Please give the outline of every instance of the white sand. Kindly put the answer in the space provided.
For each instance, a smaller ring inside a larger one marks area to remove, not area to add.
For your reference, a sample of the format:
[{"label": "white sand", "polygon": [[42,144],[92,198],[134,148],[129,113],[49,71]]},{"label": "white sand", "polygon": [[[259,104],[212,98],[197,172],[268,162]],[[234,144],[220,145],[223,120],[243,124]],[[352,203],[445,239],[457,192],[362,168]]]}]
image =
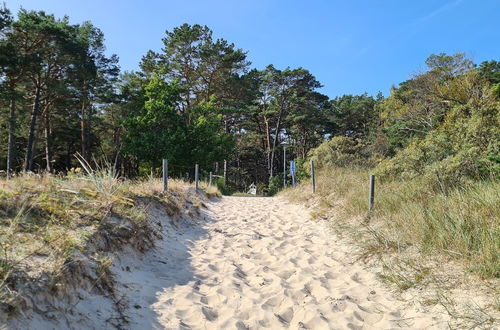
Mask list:
[{"label": "white sand", "polygon": [[256,329],[260,328],[329,329],[447,328],[444,314],[430,315],[417,311],[415,306],[396,300],[377,279],[375,275],[352,261],[353,257],[349,254],[351,247],[339,243],[324,223],[313,222],[304,208],[290,204],[279,198],[259,198],[225,197],[218,201],[210,202],[202,223],[194,226],[182,222],[176,227],[166,226],[165,237],[156,250],[149,253],[140,261],[137,256],[129,255],[115,266],[120,293],[126,295],[130,308],[126,313],[130,318],[129,327],[133,329]]},{"label": "white sand", "polygon": [[[376,275],[353,261],[352,246],[338,240],[327,228],[326,224],[313,222],[304,207],[290,204],[280,198],[259,198],[225,197],[208,203],[208,210],[203,211],[199,220],[187,219],[169,220],[159,208],[151,210],[152,216],[163,223],[163,238],[154,250],[141,254],[131,249],[120,251],[112,268],[116,283],[116,301],[83,291],[73,297],[74,304],[62,303],[58,315],[51,319],[37,314],[15,320],[7,327],[14,329],[113,329],[117,326],[124,329],[282,329],[335,329],[448,328],[444,314],[428,314],[418,311],[411,303],[399,301],[376,279]],[[121,315],[114,309],[117,302],[125,308]]]}]

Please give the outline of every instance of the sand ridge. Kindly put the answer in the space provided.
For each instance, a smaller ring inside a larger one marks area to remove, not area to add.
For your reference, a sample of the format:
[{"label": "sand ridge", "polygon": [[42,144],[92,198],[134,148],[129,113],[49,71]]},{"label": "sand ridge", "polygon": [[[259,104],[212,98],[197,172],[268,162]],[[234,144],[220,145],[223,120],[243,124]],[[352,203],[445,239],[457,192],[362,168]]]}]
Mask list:
[{"label": "sand ridge", "polygon": [[130,258],[123,259],[116,269],[133,268],[118,274],[122,294],[127,297],[131,309],[129,326],[133,329],[238,329],[344,329],[443,328],[447,326],[443,315],[429,315],[394,298],[375,276],[360,264],[353,263],[347,247],[339,243],[324,223],[318,223],[311,220],[306,208],[288,203],[283,198],[224,197],[219,200],[210,202],[201,222],[191,226],[175,225],[166,229],[164,240],[157,249],[141,260]]}]

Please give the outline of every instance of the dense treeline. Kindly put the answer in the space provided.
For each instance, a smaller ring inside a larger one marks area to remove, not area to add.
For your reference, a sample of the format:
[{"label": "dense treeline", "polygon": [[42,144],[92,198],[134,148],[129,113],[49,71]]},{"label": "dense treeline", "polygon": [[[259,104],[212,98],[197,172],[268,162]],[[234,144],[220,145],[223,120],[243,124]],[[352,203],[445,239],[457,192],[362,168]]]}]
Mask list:
[{"label": "dense treeline", "polygon": [[[338,166],[345,167],[354,165],[371,167],[376,166],[375,172],[385,179],[398,179],[409,180],[419,177],[436,186],[442,192],[446,193],[449,188],[460,185],[468,180],[489,179],[498,179],[500,172],[500,62],[494,61],[484,62],[478,67],[463,54],[450,55],[443,54],[430,56],[426,62],[428,70],[392,88],[391,95],[384,99],[380,99],[371,111],[363,112],[364,107],[360,104],[341,116],[340,124],[348,127],[342,134],[326,142],[310,153],[320,166]],[[345,102],[345,97],[341,97],[339,103]]]},{"label": "dense treeline", "polygon": [[21,10],[15,19],[4,7],[0,13],[0,168],[10,174],[25,171],[64,172],[77,165],[76,153],[89,162],[107,160],[121,176],[137,176],[159,168],[163,157],[169,159],[172,173],[179,176],[191,171],[193,163],[199,163],[202,169],[211,170],[216,162],[229,161],[229,173],[233,188],[240,189],[253,182],[276,187],[282,182],[283,149],[286,144],[289,158],[306,159],[312,150],[326,140],[331,140],[321,146],[330,150],[331,162],[374,166],[384,160],[381,171],[390,175],[414,175],[440,166],[449,168],[448,172],[435,174],[444,180],[451,180],[449,173],[459,169],[463,174],[475,176],[490,174],[498,165],[498,107],[500,63],[495,61],[485,62],[478,67],[463,55],[432,55],[427,62],[429,70],[393,88],[390,96],[346,95],[331,99],[317,91],[322,85],[306,68],[277,69],[272,64],[261,70],[252,69],[245,51],[223,39],[215,39],[207,26],[185,24],[165,33],[162,50],[148,52],[140,62],[140,71],[119,73],[117,56],[106,56],[103,33],[90,23],[71,24],[68,18],[59,19],[43,12]]},{"label": "dense treeline", "polygon": [[109,92],[119,73],[117,56],[105,57],[104,37],[101,31],[88,22],[77,25],[70,25],[68,18],[58,19],[43,12],[20,11],[17,20],[13,20],[8,11],[4,8],[1,14],[1,40],[0,47],[2,123],[2,156],[8,172],[31,171],[44,169],[50,172],[66,170],[71,164],[74,152],[80,151],[84,158],[90,159],[92,152],[98,145],[97,131],[94,127],[99,118],[99,104],[111,101],[113,97]]}]

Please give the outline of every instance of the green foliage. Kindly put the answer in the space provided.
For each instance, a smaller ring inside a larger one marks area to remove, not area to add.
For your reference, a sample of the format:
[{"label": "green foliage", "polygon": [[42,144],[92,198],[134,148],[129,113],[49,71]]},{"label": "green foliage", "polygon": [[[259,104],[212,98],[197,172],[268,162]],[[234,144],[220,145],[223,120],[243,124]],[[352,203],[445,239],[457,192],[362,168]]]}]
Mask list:
[{"label": "green foliage", "polygon": [[344,95],[336,98],[330,101],[331,107],[329,115],[334,131],[337,135],[361,138],[368,136],[378,123],[378,115],[376,107],[378,101],[365,93],[361,95]]},{"label": "green foliage", "polygon": [[225,133],[221,124],[221,115],[213,115],[214,111],[212,102],[202,102],[192,110],[193,121],[188,127],[188,148],[190,149],[192,162],[196,162],[205,168],[210,168],[213,163],[221,159],[228,159],[232,154],[235,146],[235,142],[233,138],[230,134]]},{"label": "green foliage", "polygon": [[496,96],[500,98],[500,61],[491,60],[493,61],[486,61],[482,62],[479,68],[479,75],[491,84],[493,92]]},{"label": "green foliage", "polygon": [[296,178],[297,182],[299,182],[310,177],[310,162],[305,158],[297,158],[295,159],[296,163]]},{"label": "green foliage", "polygon": [[154,76],[145,88],[145,101],[143,107],[136,113],[125,119],[124,125],[128,133],[124,138],[124,152],[138,158],[139,160],[147,162],[152,166],[159,166],[161,159],[171,159],[178,158],[184,151],[185,143],[178,143],[187,139],[187,130],[181,117],[177,112],[175,107],[176,103],[179,99],[179,89],[176,83],[169,84],[161,80],[158,76]]},{"label": "green foliage", "polygon": [[342,136],[335,136],[331,140],[323,142],[320,146],[312,150],[309,157],[315,162],[315,166],[319,169],[334,166],[344,167],[357,166],[366,166],[368,162],[362,155],[363,146],[362,142],[354,138]]},{"label": "green foliage", "polygon": [[408,147],[398,152],[396,156],[381,163],[377,168],[377,174],[385,178],[396,178],[411,179],[422,175],[434,180],[444,191],[447,187],[461,184],[466,177],[473,178],[498,177],[498,157],[500,149],[500,102],[485,89],[478,98],[471,98],[467,104],[456,106],[449,111],[441,125],[421,139],[414,139]]},{"label": "green foliage", "polygon": [[275,176],[273,176],[269,181],[269,183],[267,191],[265,192],[267,196],[273,196],[277,194],[283,187],[283,176],[277,175]]},{"label": "green foliage", "polygon": [[[0,34],[0,86],[5,97],[0,97],[0,108],[9,110],[1,114],[6,120],[1,125],[8,129],[0,130],[0,141],[10,141],[6,149],[10,159],[8,166],[11,170],[44,168],[48,171],[59,171],[71,168],[73,161],[71,155],[80,150],[87,160],[91,160],[91,152],[98,148],[96,131],[100,128],[97,105],[102,106],[111,101],[110,96],[113,92],[112,84],[118,75],[117,56],[105,56],[104,36],[101,31],[89,22],[75,25],[70,24],[68,18],[59,19],[42,11],[28,11],[23,9],[19,11],[17,19],[9,19]],[[34,157],[44,151],[46,157]],[[35,135],[37,130],[45,134]]]},{"label": "green foliage", "polygon": [[224,179],[225,178],[217,177],[214,182],[217,188],[222,194],[223,195],[232,195],[236,190],[233,184],[230,183],[232,182],[225,182]]},{"label": "green foliage", "polygon": [[162,159],[168,159],[172,165],[172,173],[182,174],[184,169],[196,163],[203,167],[209,166],[213,162],[229,155],[233,147],[233,142],[230,136],[221,131],[220,117],[210,116],[212,110],[210,103],[202,103],[191,110],[191,121],[187,123],[178,111],[176,106],[180,99],[180,88],[176,82],[166,82],[155,74],[144,88],[144,105],[137,113],[125,118],[124,125],[128,133],[124,138],[124,150],[127,154],[131,155],[153,167],[159,167]]},{"label": "green foliage", "polygon": [[445,77],[449,77],[462,75],[473,69],[475,65],[466,55],[465,53],[457,53],[452,55],[448,55],[444,53],[438,54],[433,54],[428,57],[425,62],[428,68],[432,71],[438,72]]}]

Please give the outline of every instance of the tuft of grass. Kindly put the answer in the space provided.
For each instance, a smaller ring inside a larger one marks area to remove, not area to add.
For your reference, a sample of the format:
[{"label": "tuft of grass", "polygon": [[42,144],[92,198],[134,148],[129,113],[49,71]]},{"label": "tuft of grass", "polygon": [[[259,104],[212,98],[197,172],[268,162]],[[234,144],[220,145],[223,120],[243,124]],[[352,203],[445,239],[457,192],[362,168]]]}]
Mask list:
[{"label": "tuft of grass", "polygon": [[210,185],[206,182],[202,182],[201,185],[201,187],[204,191],[207,198],[217,198],[222,197],[222,194],[218,187],[215,185]]}]

